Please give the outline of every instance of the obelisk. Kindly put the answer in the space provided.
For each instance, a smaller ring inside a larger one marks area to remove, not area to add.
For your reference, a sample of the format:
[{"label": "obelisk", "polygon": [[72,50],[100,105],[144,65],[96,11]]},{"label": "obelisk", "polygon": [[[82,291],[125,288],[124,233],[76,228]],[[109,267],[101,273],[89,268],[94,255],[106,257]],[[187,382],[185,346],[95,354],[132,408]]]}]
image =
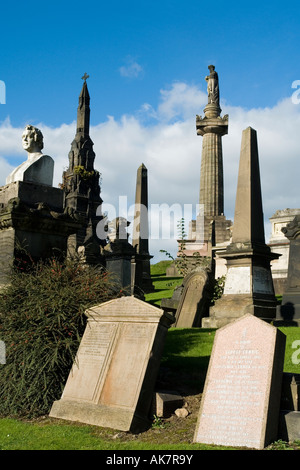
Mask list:
[{"label": "obelisk", "polygon": [[242,134],[242,138],[236,199],[234,221],[232,233],[232,240],[221,257],[227,261],[227,272],[223,295],[210,310],[209,316],[201,322],[203,327],[220,327],[248,313],[269,321],[274,319],[276,315],[276,300],[270,266],[270,261],[280,256],[270,251],[270,247],[265,244],[264,224],[261,187],[258,152],[257,137],[256,131],[249,126]]},{"label": "obelisk", "polygon": [[152,257],[149,253],[149,232],[148,209],[148,174],[146,166],[143,163],[137,170],[136,186],[135,205],[133,228],[132,245],[135,249],[136,254],[135,257],[135,284],[141,288],[145,292],[149,292],[153,290],[150,271],[150,260]]}]

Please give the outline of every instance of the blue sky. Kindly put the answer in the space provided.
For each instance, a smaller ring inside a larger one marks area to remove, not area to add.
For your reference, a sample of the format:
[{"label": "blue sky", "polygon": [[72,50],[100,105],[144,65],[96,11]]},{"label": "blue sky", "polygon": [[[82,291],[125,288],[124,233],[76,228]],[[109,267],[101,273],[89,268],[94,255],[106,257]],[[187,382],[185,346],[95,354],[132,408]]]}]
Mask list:
[{"label": "blue sky", "polygon": [[[6,2],[1,7],[1,79],[5,81],[7,88],[7,105],[0,109],[2,119],[8,114],[13,125],[24,124],[28,119],[42,121],[47,125],[56,126],[74,119],[78,93],[81,86],[81,77],[85,71],[90,75],[89,84],[93,100],[92,123],[97,123],[110,114],[118,118],[125,113],[135,113],[143,102],[157,103],[159,89],[168,87],[173,81],[182,81],[204,87],[203,76],[209,64],[213,63],[222,78],[221,95],[229,104],[249,108],[255,106],[272,106],[280,99],[289,95],[292,81],[300,77],[299,52],[300,37],[299,18],[300,9],[299,2],[254,1],[250,2],[230,1],[219,1],[209,2],[168,0],[136,1],[66,1],[38,2],[34,0],[25,6],[20,2]],[[135,62],[141,67],[136,76],[121,76],[120,68]]]},{"label": "blue sky", "polygon": [[133,198],[136,170],[143,161],[147,165],[149,177],[149,198],[155,202],[198,202],[201,149],[201,139],[195,135],[195,114],[203,114],[206,92],[205,76],[209,64],[214,64],[219,75],[222,111],[229,114],[229,134],[224,138],[225,194],[226,215],[233,216],[241,130],[251,124],[257,131],[262,150],[261,169],[266,221],[277,209],[300,206],[297,196],[297,181],[295,171],[281,175],[280,162],[289,162],[294,171],[297,167],[300,151],[297,133],[300,116],[300,105],[291,104],[292,83],[300,78],[299,46],[300,42],[300,3],[295,1],[285,2],[267,1],[263,2],[217,1],[211,2],[167,0],[153,1],[66,1],[38,2],[34,0],[29,3],[7,2],[1,6],[0,53],[0,79],[6,83],[6,104],[0,104],[0,162],[3,175],[25,159],[18,137],[27,123],[41,126],[45,140],[45,148],[56,160],[58,180],[63,166],[67,166],[67,156],[74,133],[74,123],[83,74],[89,73],[88,85],[91,97],[91,135],[95,143],[96,165],[103,174],[103,197],[110,204],[121,190]]}]

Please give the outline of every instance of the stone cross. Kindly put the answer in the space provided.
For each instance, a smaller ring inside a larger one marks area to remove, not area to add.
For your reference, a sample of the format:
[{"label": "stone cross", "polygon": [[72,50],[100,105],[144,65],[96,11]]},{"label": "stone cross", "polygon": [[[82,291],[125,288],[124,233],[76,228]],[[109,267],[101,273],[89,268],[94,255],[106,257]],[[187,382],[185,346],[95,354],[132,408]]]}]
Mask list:
[{"label": "stone cross", "polygon": [[86,82],[87,78],[89,78],[89,74],[88,76],[86,72],[81,78]]}]

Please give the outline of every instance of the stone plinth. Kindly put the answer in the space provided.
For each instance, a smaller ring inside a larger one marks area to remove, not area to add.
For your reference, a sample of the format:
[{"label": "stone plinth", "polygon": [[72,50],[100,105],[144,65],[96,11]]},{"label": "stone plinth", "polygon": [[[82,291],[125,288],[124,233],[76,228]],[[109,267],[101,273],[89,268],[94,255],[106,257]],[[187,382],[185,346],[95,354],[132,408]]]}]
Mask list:
[{"label": "stone plinth", "polygon": [[277,438],[283,368],[285,349],[285,336],[281,331],[265,322],[251,315],[245,315],[234,322],[219,329],[216,333],[205,384],[198,420],[193,441],[201,443],[262,449]]},{"label": "stone plinth", "polygon": [[282,411],[280,414],[278,439],[281,439],[288,442],[300,441],[300,412],[294,411]]},{"label": "stone plinth", "polygon": [[149,417],[155,384],[167,331],[173,320],[160,309],[152,306],[134,297],[122,297],[97,306],[87,311],[88,323],[61,398],[53,404],[50,414],[53,417],[126,431],[140,432],[148,428],[150,424]]},{"label": "stone plinth", "polygon": [[35,261],[48,258],[52,256],[61,257],[65,256],[67,251],[67,242],[69,235],[77,231],[81,227],[82,221],[70,211],[63,211],[63,191],[57,188],[26,182],[18,181],[0,188],[0,263],[1,267],[0,276],[0,286],[9,283],[11,269],[16,259],[29,256]]},{"label": "stone plinth", "polygon": [[61,189],[45,185],[36,184],[31,182],[16,181],[0,188],[0,207],[3,209],[12,198],[19,198],[24,203],[30,207],[34,207],[38,203],[43,203],[49,206],[53,211],[61,211],[63,207],[63,201],[64,195]]}]

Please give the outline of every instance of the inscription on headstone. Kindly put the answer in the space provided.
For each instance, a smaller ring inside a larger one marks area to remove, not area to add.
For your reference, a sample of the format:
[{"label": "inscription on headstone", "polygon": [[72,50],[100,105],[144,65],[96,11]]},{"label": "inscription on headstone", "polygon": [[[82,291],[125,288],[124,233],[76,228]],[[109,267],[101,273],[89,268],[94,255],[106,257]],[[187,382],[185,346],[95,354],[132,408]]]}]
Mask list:
[{"label": "inscription on headstone", "polygon": [[78,350],[77,355],[60,400],[54,402],[50,414],[53,417],[107,427],[124,431],[140,432],[150,426],[149,416],[155,383],[158,372],[166,334],[169,327],[174,320],[172,316],[165,314],[162,310],[132,296],[113,300],[87,310],[88,323]]},{"label": "inscription on headstone", "polygon": [[207,376],[194,438],[196,442],[261,449],[277,438],[285,342],[285,336],[281,331],[260,319],[249,314],[217,330]]}]

